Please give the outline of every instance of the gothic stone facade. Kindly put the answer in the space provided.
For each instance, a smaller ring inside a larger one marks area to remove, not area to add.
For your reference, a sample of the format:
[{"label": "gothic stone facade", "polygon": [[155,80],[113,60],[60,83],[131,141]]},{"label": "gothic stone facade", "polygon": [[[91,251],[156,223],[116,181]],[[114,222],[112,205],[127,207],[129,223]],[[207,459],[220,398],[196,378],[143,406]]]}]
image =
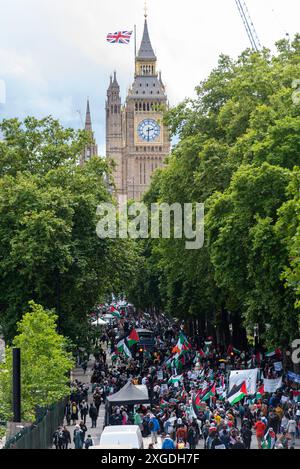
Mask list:
[{"label": "gothic stone facade", "polygon": [[121,104],[120,89],[115,73],[113,78],[111,77],[107,93],[106,110],[106,157],[115,162],[114,179],[117,197],[120,203],[128,199],[139,201],[150,186],[152,175],[156,169],[162,167],[165,157],[170,153],[170,140],[168,130],[164,125],[162,119],[163,114],[168,105],[165,87],[161,78],[161,74],[156,72],[157,60],[150,41],[146,18],[141,46],[135,61],[135,76],[133,84],[128,93],[124,106]]}]

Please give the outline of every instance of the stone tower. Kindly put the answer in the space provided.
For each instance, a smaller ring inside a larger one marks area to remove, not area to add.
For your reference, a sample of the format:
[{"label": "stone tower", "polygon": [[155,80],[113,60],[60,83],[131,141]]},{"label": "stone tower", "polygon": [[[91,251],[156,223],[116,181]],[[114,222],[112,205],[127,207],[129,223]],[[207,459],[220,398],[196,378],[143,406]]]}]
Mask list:
[{"label": "stone tower", "polygon": [[[135,60],[135,75],[133,84],[129,90],[124,107],[121,109],[121,103],[119,88],[115,78],[114,82],[111,81],[108,91],[108,97],[106,109],[107,115],[107,126],[106,130],[107,140],[107,157],[113,159],[116,163],[116,168],[114,174],[117,193],[119,201],[123,198],[134,199],[139,201],[150,185],[153,172],[159,167],[163,166],[164,158],[170,153],[170,142],[168,130],[163,123],[162,117],[168,105],[165,87],[162,81],[161,74],[157,72],[157,59],[150,40],[147,21],[147,15],[145,15],[144,31],[140,48]],[[122,110],[112,117],[112,96],[115,92],[117,111]]]},{"label": "stone tower", "polygon": [[116,76],[116,72],[114,72],[114,79],[110,76],[110,84],[107,92],[106,111],[106,154],[107,158],[113,161],[115,165],[114,178],[117,194],[121,194],[125,191],[123,177],[123,167],[122,150],[123,146],[122,137],[122,115],[120,89]]},{"label": "stone tower", "polygon": [[81,156],[80,163],[82,165],[92,157],[94,156],[98,156],[98,148],[94,137],[94,133],[92,127],[92,122],[91,117],[89,100],[87,100],[86,118],[85,123],[85,130],[89,132],[91,136],[92,140],[92,141],[84,150]]}]

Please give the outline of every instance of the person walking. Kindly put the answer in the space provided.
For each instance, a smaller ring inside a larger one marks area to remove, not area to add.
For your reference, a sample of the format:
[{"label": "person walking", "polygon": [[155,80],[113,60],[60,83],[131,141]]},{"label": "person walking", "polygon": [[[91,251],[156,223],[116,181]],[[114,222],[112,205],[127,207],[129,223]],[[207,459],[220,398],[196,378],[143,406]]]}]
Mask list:
[{"label": "person walking", "polygon": [[67,450],[68,449],[68,445],[71,444],[71,435],[66,426],[64,426],[63,429],[64,440],[63,449]]},{"label": "person walking", "polygon": [[74,400],[71,405],[71,415],[72,425],[76,425],[76,423],[78,419],[78,413],[79,411],[77,403]]},{"label": "person walking", "polygon": [[259,418],[256,423],[255,422],[254,428],[256,431],[256,435],[258,447],[258,449],[262,449],[262,440],[264,436],[266,428],[266,425],[262,422],[260,418]]},{"label": "person walking", "polygon": [[164,450],[172,450],[176,449],[176,448],[175,444],[173,440],[169,434],[167,434],[163,441],[162,448]]},{"label": "person walking", "polygon": [[81,419],[82,420],[85,425],[86,423],[86,418],[88,414],[89,410],[89,406],[88,403],[84,400],[83,400],[80,405],[80,409]]},{"label": "person walking", "polygon": [[73,436],[73,440],[75,448],[76,449],[81,449],[83,448],[82,431],[79,425],[77,424],[76,423]]},{"label": "person walking", "polygon": [[84,445],[85,437],[87,430],[87,428],[83,421],[82,420],[79,424],[80,427],[82,431],[81,435],[82,439],[82,445]]},{"label": "person walking", "polygon": [[54,445],[56,450],[60,449],[59,448],[59,427],[53,434],[52,438],[53,440],[53,445]]},{"label": "person walking", "polygon": [[249,450],[251,449],[252,433],[252,432],[249,428],[249,426],[245,424],[242,428],[241,430],[241,434],[243,441],[245,445],[245,448]]},{"label": "person walking", "polygon": [[92,421],[92,427],[90,428],[96,428],[97,426],[98,412],[96,407],[92,402],[91,406],[90,404],[89,415]]},{"label": "person walking", "polygon": [[153,413],[150,417],[149,425],[149,429],[151,433],[151,437],[152,441],[153,444],[157,444],[157,436],[159,429],[160,431],[160,426],[158,420],[154,414]]},{"label": "person walking", "polygon": [[197,435],[196,428],[192,425],[191,425],[188,430],[187,440],[189,444],[191,450],[192,449],[196,449],[197,441]]},{"label": "person walking", "polygon": [[102,397],[102,395],[100,389],[97,387],[94,392],[93,397],[94,403],[97,409],[97,413],[99,414],[99,409],[101,405]]},{"label": "person walking", "polygon": [[288,422],[287,427],[287,432],[291,441],[291,446],[294,446],[295,444],[296,432],[297,424],[296,420],[292,417]]},{"label": "person walking", "polygon": [[70,426],[71,420],[71,403],[70,401],[68,402],[67,403],[65,407],[64,415],[66,419],[67,425],[68,426]]}]

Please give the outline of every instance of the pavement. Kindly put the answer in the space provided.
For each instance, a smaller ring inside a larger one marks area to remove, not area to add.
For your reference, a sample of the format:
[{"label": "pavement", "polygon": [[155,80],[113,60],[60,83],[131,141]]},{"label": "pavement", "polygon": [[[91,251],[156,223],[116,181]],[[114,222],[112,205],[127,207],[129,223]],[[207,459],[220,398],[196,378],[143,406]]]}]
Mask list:
[{"label": "pavement", "polygon": [[[86,420],[87,431],[86,436],[91,435],[95,447],[100,444],[100,437],[102,433],[104,424],[105,414],[105,406],[102,404],[99,409],[99,415],[96,428],[92,428],[92,423],[88,414]],[[72,371],[72,380],[76,379],[81,382],[89,385],[88,402],[90,405],[93,401],[92,394],[92,383],[91,385],[92,368],[95,361],[89,361],[86,374],[81,367],[77,368]],[[68,426],[65,419],[64,423],[71,434],[71,438],[72,442],[69,446],[70,449],[74,449],[73,436],[75,426],[73,425]],[[79,414],[80,417],[80,411]]]}]

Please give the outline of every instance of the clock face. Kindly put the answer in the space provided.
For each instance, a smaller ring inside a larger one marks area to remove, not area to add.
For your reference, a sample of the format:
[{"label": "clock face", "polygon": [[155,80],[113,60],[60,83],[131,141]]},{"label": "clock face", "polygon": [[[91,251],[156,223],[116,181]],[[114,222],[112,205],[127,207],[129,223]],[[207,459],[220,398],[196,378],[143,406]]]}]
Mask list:
[{"label": "clock face", "polygon": [[138,134],[144,141],[148,142],[152,142],[157,139],[160,135],[161,129],[158,123],[153,119],[145,119],[139,124],[138,129]]}]

